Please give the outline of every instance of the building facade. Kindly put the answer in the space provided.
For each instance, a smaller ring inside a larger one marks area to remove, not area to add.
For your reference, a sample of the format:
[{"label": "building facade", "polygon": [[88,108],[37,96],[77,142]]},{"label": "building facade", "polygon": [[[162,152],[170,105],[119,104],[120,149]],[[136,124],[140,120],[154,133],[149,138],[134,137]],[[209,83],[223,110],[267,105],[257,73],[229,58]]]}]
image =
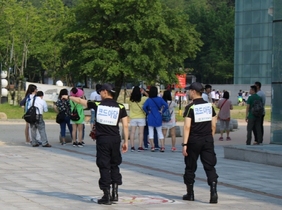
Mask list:
[{"label": "building facade", "polygon": [[271,84],[272,46],[272,36],[273,4],[272,6],[273,0],[235,0],[235,41],[234,64],[234,84],[252,84],[256,81],[259,81],[263,84]]},{"label": "building facade", "polygon": [[282,0],[236,0],[235,11],[235,41],[234,64],[234,84],[254,84],[255,81],[260,81],[263,87],[265,85],[271,85],[271,90],[268,94],[271,101],[271,137],[270,142],[276,144],[282,144],[282,63]]},{"label": "building facade", "polygon": [[271,127],[271,143],[282,144],[282,0],[273,0],[273,45],[272,68],[272,76],[271,80],[272,94],[272,104]]}]

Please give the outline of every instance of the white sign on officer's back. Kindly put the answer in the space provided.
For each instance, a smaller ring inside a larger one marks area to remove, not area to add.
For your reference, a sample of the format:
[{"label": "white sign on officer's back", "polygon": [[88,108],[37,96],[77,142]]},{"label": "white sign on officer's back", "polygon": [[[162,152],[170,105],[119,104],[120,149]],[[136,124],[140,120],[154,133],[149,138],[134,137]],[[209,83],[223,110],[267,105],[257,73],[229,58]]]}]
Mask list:
[{"label": "white sign on officer's back", "polygon": [[205,104],[200,104],[194,105],[194,119],[196,123],[201,122],[211,121],[212,119],[212,104],[210,103],[203,103]]},{"label": "white sign on officer's back", "polygon": [[97,111],[97,117],[96,121],[101,124],[110,125],[117,125],[118,121],[119,113],[120,109],[117,107],[112,107],[101,105],[99,105]]}]

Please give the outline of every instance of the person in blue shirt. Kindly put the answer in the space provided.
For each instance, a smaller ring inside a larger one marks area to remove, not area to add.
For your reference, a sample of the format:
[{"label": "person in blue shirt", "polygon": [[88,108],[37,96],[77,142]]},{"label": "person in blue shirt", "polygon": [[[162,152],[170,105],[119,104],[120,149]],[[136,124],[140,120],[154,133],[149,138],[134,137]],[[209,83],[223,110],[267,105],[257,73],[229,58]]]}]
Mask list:
[{"label": "person in blue shirt", "polygon": [[163,114],[167,108],[168,110],[168,104],[160,97],[158,97],[158,91],[157,87],[153,86],[152,85],[149,91],[149,97],[144,104],[142,108],[146,112],[147,116],[147,120],[149,132],[149,139],[151,147],[151,151],[154,152],[155,150],[153,138],[154,138],[154,128],[156,128],[158,135],[158,139],[159,139],[161,143],[161,147],[160,151],[163,152],[165,151],[164,144],[164,137],[162,131],[162,112]]}]

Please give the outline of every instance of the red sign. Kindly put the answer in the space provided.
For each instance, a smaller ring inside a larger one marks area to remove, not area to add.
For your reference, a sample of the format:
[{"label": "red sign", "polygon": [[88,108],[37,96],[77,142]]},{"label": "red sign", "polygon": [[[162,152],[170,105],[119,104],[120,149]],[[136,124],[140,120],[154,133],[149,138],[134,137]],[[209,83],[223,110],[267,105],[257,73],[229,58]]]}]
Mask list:
[{"label": "red sign", "polygon": [[185,96],[187,94],[183,93],[177,93],[174,95],[179,96]]},{"label": "red sign", "polygon": [[186,84],[186,74],[182,74],[180,75],[176,75],[178,79],[178,84],[175,85],[176,88],[185,88]]}]

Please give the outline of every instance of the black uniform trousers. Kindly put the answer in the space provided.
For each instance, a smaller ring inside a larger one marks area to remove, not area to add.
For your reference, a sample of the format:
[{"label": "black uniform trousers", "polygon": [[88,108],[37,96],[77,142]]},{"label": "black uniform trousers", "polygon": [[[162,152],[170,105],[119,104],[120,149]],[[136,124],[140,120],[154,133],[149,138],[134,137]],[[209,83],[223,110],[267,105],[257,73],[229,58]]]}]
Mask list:
[{"label": "black uniform trousers", "polygon": [[185,165],[186,165],[185,169],[185,173],[183,177],[184,178],[184,182],[186,185],[193,184],[195,181],[195,173],[197,169],[197,162],[199,155],[205,171],[206,172],[207,180],[207,181],[210,186],[212,182],[217,182],[218,175],[217,175],[215,167],[217,161],[215,152],[214,151],[214,143],[213,138],[212,136],[208,136],[206,137],[199,137],[196,139],[189,139],[187,147],[188,154],[189,155],[184,158]]},{"label": "black uniform trousers", "polygon": [[119,185],[123,184],[122,183],[122,177],[120,173],[119,165],[121,164],[122,160],[120,149],[121,140],[120,136],[114,137],[116,136],[99,136],[101,137],[97,137],[96,146],[97,153],[96,156],[96,163],[99,169],[100,173],[99,186],[101,190],[108,189],[110,188],[111,184],[116,183]]}]

